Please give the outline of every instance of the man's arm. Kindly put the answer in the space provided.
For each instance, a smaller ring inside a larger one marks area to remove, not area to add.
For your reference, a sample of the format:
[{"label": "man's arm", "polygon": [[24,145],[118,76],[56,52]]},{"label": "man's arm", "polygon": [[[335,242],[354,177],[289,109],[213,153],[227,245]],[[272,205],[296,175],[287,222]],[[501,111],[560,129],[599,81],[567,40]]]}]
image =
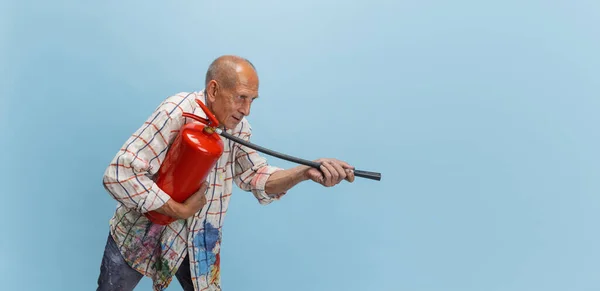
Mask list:
[{"label": "man's arm", "polygon": [[182,124],[181,115],[183,109],[188,101],[179,96],[174,96],[163,102],[138,130],[128,138],[105,171],[103,179],[103,185],[113,198],[128,208],[136,210],[142,214],[153,210],[177,218],[184,218],[189,215],[193,215],[193,208],[201,207],[203,192],[199,191],[184,203],[179,203],[171,199],[169,195],[159,188],[150,177],[157,172],[163,161],[171,141],[173,140]]},{"label": "man's arm", "polygon": [[[240,144],[235,144],[235,167],[234,180],[241,189],[247,191],[252,192],[261,204],[268,204],[286,194],[287,191],[299,183],[309,179],[327,187],[333,186],[345,179],[352,183],[354,179],[353,167],[342,161],[331,159],[320,159],[315,161],[323,165],[318,169],[302,165],[286,170],[269,165],[266,159],[256,151]],[[239,136],[249,142],[251,135],[251,128],[248,126]]]},{"label": "man's arm", "polygon": [[179,203],[171,199],[167,200],[162,206],[156,209],[157,212],[177,219],[186,219],[192,216],[203,207],[206,203],[206,197],[205,193],[208,186],[208,182],[204,182],[199,190],[191,196],[183,203]]},{"label": "man's arm", "polygon": [[282,193],[286,192],[301,182],[308,180],[309,178],[307,174],[308,167],[304,166],[298,166],[293,168],[284,170],[280,170],[273,173],[267,180],[265,186],[265,190],[267,194],[273,194]]},{"label": "man's arm", "polygon": [[333,159],[320,159],[315,162],[320,162],[322,165],[319,170],[306,166],[298,166],[290,169],[277,171],[272,174],[267,181],[265,187],[267,194],[278,193],[285,192],[292,188],[299,183],[308,180],[314,181],[324,186],[329,187],[336,185],[343,180],[346,180],[350,182],[354,181],[353,167],[345,162]]}]

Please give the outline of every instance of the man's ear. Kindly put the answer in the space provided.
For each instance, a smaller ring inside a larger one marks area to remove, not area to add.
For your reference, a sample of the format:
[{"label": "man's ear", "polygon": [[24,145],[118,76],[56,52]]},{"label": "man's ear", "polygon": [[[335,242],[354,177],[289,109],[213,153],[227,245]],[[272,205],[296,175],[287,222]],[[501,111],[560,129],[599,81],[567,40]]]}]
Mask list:
[{"label": "man's ear", "polygon": [[216,100],[216,96],[218,95],[219,85],[215,80],[211,80],[208,85],[206,89],[207,93],[207,97],[210,102],[215,102]]}]

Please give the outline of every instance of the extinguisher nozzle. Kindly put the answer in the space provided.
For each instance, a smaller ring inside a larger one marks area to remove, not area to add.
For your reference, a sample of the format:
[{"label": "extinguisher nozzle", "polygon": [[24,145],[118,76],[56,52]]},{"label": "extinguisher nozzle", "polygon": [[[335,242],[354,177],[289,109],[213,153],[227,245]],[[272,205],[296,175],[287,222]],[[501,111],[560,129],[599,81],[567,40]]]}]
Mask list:
[{"label": "extinguisher nozzle", "polygon": [[376,172],[372,172],[359,170],[354,170],[354,174],[355,176],[369,179],[380,181],[381,179],[381,173]]}]

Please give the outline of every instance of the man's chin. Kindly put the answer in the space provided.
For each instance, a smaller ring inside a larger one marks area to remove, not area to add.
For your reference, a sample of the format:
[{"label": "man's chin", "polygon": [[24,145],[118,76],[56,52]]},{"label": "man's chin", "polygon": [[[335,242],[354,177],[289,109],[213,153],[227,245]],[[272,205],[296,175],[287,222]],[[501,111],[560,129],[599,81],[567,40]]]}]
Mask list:
[{"label": "man's chin", "polygon": [[224,125],[229,129],[233,129],[237,127],[241,121],[234,121],[230,122]]}]

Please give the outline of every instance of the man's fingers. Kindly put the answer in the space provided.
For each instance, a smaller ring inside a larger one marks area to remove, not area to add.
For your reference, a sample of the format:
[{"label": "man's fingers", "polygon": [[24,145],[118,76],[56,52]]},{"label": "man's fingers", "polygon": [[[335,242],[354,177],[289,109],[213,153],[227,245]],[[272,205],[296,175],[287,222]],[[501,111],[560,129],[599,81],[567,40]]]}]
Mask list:
[{"label": "man's fingers", "polygon": [[316,169],[312,168],[314,169],[309,169],[309,175],[312,180],[316,182],[321,183],[324,181],[324,177],[323,172],[318,169]]},{"label": "man's fingers", "polygon": [[205,204],[206,202],[206,196],[205,194],[208,187],[208,182],[205,181],[202,185],[200,191],[199,190],[201,196],[201,200],[202,204]]},{"label": "man's fingers", "polygon": [[322,163],[320,167],[324,177],[324,181],[322,181],[322,184],[326,186],[328,184],[332,177],[332,175],[331,173],[325,164],[326,163]]},{"label": "man's fingers", "polygon": [[328,168],[332,174],[332,178],[329,185],[332,186],[333,186],[339,183],[340,179],[340,174],[337,168],[336,169],[335,163],[330,161],[330,162],[327,163]]},{"label": "man's fingers", "polygon": [[336,183],[338,183],[342,180],[346,178],[346,172],[345,170],[340,163],[334,162],[332,164],[333,168],[334,167],[338,174],[338,176],[336,180]]},{"label": "man's fingers", "polygon": [[336,185],[342,180],[346,180],[350,182],[353,182],[355,178],[354,171],[355,167],[347,163],[347,162],[335,159],[331,159],[322,158],[314,161],[321,164],[320,169],[322,174],[324,178],[321,182],[324,186],[330,187]]},{"label": "man's fingers", "polygon": [[346,162],[340,160],[336,160],[343,168],[348,169],[353,169],[355,168]]},{"label": "man's fingers", "polygon": [[354,171],[350,169],[346,169],[346,175],[347,173],[346,180],[352,183],[353,182],[355,178]]},{"label": "man's fingers", "polygon": [[194,193],[194,195],[205,196],[205,193],[208,187],[208,182],[203,182],[200,187],[196,193]]},{"label": "man's fingers", "polygon": [[331,179],[328,184],[328,185],[332,186],[336,184],[339,180],[339,174],[337,170],[334,165],[330,162],[326,162],[324,163],[326,167],[330,172],[331,174]]}]

